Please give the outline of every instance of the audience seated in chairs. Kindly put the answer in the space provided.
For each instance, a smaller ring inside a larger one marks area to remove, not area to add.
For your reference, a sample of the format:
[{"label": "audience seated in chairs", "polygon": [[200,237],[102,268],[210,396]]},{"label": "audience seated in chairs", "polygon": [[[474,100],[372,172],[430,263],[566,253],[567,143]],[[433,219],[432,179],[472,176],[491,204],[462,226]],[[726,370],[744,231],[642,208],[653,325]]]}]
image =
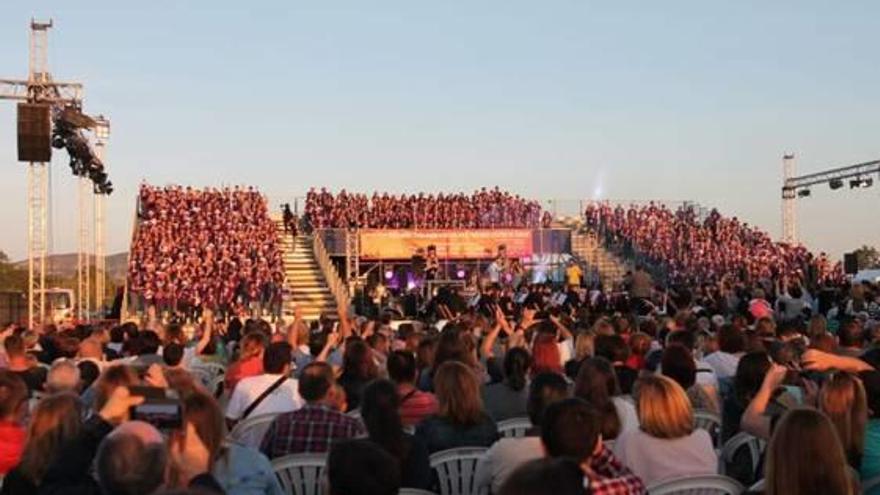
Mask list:
[{"label": "audience seated in chairs", "polygon": [[279,415],[270,426],[263,439],[260,450],[271,459],[293,454],[306,453],[323,453],[329,451],[331,444],[337,441],[359,437],[366,433],[361,421],[344,414],[336,408],[336,383],[333,370],[330,365],[323,362],[314,362],[306,366],[299,378],[299,393],[306,403],[299,409]]},{"label": "audience seated in chairs", "polygon": [[334,443],[328,455],[326,471],[327,481],[326,495],[396,495],[401,486],[401,475],[398,463],[393,456],[381,447],[367,440],[348,440]]},{"label": "audience seated in chairs", "polygon": [[[207,450],[197,435],[175,436],[167,443],[160,432],[150,424],[129,420],[130,408],[144,402],[144,397],[131,395],[126,387],[120,386],[114,388],[98,412],[84,423],[79,433],[63,444],[45,470],[40,486],[40,493],[67,495],[87,495],[105,493],[128,495],[156,493],[162,489],[187,487],[200,489],[208,493],[224,493],[210,473],[210,462]],[[90,466],[96,466],[96,478],[92,476]]]},{"label": "audience seated in chairs", "polygon": [[437,414],[426,419],[416,427],[416,434],[427,446],[429,454],[457,447],[488,447],[499,438],[496,423],[485,413],[480,396],[478,378],[472,368],[458,361],[447,361],[440,366],[433,378],[434,388],[439,404]]},{"label": "audience seated in chairs", "polygon": [[582,363],[574,385],[573,394],[589,403],[598,411],[602,418],[601,425],[601,433],[604,440],[614,440],[621,434],[638,428],[638,419],[634,406],[621,395],[616,376],[610,362],[602,357],[585,359]]},{"label": "audience seated in chairs", "polygon": [[242,379],[235,388],[226,409],[226,417],[231,425],[246,418],[268,414],[276,414],[294,411],[302,407],[303,401],[300,396],[299,387],[296,379],[290,377],[291,364],[290,360],[291,348],[287,342],[276,342],[268,346],[263,355],[263,374]]},{"label": "audience seated in chairs", "polygon": [[438,408],[437,400],[433,393],[421,391],[415,387],[418,373],[415,354],[400,350],[390,353],[387,362],[387,369],[389,377],[396,385],[399,397],[399,411],[404,427],[413,428],[424,419],[436,413]]},{"label": "audience seated in chairs", "polygon": [[547,456],[553,458],[566,458],[578,460],[582,468],[589,476],[589,487],[593,495],[639,495],[645,493],[645,486],[641,479],[630,471],[602,442],[601,429],[601,415],[591,405],[579,398],[571,398],[551,404],[545,412],[541,428],[541,440]]},{"label": "audience seated in chairs", "polygon": [[693,410],[685,392],[678,383],[663,375],[652,375],[640,378],[636,385],[636,401],[640,428],[623,433],[617,438],[614,450],[622,462],[632,470],[647,485],[667,479],[691,475],[716,474],[718,462],[709,432],[695,426]]},{"label": "audience seated in chairs", "polygon": [[477,467],[476,486],[491,486],[491,493],[500,493],[505,482],[519,466],[529,461],[543,457],[544,452],[540,436],[544,412],[552,404],[568,397],[568,383],[562,375],[555,373],[538,373],[529,384],[529,393],[527,405],[528,417],[533,425],[523,438],[501,438],[491,446]]},{"label": "audience seated in chairs", "polygon": [[543,495],[547,494],[560,495],[587,495],[592,493],[589,488],[589,478],[583,470],[575,460],[564,458],[540,458],[525,463],[516,468],[499,490],[492,492],[501,495]]},{"label": "audience seated in chairs", "polygon": [[[482,399],[488,414],[497,422],[513,418],[526,416],[526,407],[528,391],[527,386],[532,359],[528,350],[521,348],[513,348],[506,353],[503,360],[504,378],[501,382],[484,385],[482,389]],[[557,353],[557,363],[559,362]]]},{"label": "audience seated in chairs", "polygon": [[427,448],[421,440],[403,431],[403,424],[399,413],[400,403],[396,388],[392,382],[385,380],[377,380],[370,383],[363,391],[361,406],[361,415],[367,430],[369,439],[392,455],[400,468],[402,487],[430,490],[432,482],[432,475]]},{"label": "audience seated in chairs", "polygon": [[853,476],[854,472],[849,469],[844,450],[834,426],[825,414],[814,409],[800,408],[787,412],[776,427],[767,449],[766,460],[764,493],[768,495],[783,495],[799,493],[819,493],[831,495],[845,495],[855,493],[858,482]]},{"label": "audience seated in chairs", "polygon": [[211,471],[220,487],[229,494],[266,495],[282,495],[283,491],[275,475],[270,462],[264,455],[255,449],[232,442],[226,442],[226,429],[222,412],[215,399],[207,394],[197,392],[188,395],[183,401],[183,426],[178,434],[182,436],[185,443],[187,435],[196,435],[205,446],[209,455]]}]

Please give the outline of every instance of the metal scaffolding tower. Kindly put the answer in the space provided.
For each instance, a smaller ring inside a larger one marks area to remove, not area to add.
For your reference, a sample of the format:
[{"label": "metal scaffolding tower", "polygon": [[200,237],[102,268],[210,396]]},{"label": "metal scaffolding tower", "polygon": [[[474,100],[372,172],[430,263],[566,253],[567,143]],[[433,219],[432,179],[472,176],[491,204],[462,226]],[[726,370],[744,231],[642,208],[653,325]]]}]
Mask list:
[{"label": "metal scaffolding tower", "polygon": [[[782,205],[782,242],[793,245],[798,243],[797,228],[797,218],[796,201],[794,191],[789,194],[783,192]],[[795,158],[794,154],[785,154],[783,157],[783,170],[784,182],[787,183],[794,178],[795,170]]]},{"label": "metal scaffolding tower", "polygon": [[[28,324],[32,328],[41,321],[46,313],[46,284],[49,230],[48,219],[49,187],[49,163],[28,163],[28,195],[27,204],[28,226],[28,271],[29,275],[28,294],[29,307],[28,314]],[[27,80],[0,79],[0,99],[21,101],[31,103],[49,103],[56,107],[71,104],[80,105],[82,101],[82,87],[80,83],[54,82],[48,68],[48,31],[53,25],[52,21],[46,22],[39,22],[32,20],[30,24],[29,53],[29,71]]]},{"label": "metal scaffolding tower", "polygon": [[[41,319],[45,313],[46,302],[45,297],[46,267],[48,252],[48,163],[30,163],[28,169],[29,178],[28,199],[28,258],[29,279],[28,294],[29,306],[28,317],[29,325],[32,329],[37,318]],[[53,23],[39,23],[32,21],[30,37],[28,91],[28,99],[37,99],[37,90],[31,95],[30,87],[38,88],[52,82],[48,70],[48,30]]]},{"label": "metal scaffolding tower", "polygon": [[77,268],[77,311],[79,320],[87,320],[90,312],[90,282],[91,264],[89,216],[90,204],[90,197],[92,193],[92,185],[87,177],[78,177],[78,184],[79,241],[78,245]]},{"label": "metal scaffolding tower", "polygon": [[48,210],[47,206],[48,192],[48,163],[30,163],[28,167],[28,270],[29,277],[28,292],[28,321],[31,328],[45,313],[46,303],[45,296],[47,259],[48,253]]},{"label": "metal scaffolding tower", "polygon": [[[95,276],[95,310],[103,313],[104,303],[106,299],[105,283],[106,279],[106,232],[105,209],[105,199],[103,194],[94,193],[94,242]],[[97,126],[95,130],[95,151],[98,158],[104,165],[106,171],[105,148],[110,134],[110,121],[102,116],[96,117]]]}]

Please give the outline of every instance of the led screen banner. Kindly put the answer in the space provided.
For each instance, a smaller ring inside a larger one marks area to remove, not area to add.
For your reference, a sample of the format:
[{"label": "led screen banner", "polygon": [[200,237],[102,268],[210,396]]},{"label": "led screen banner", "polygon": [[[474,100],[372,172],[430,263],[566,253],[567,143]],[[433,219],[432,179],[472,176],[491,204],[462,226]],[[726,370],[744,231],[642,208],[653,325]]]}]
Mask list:
[{"label": "led screen banner", "polygon": [[360,230],[360,254],[362,259],[410,259],[419,248],[426,250],[429,245],[435,245],[439,259],[482,259],[496,257],[499,245],[506,245],[507,257],[518,258],[529,256],[533,253],[532,229],[466,230],[376,230]]}]

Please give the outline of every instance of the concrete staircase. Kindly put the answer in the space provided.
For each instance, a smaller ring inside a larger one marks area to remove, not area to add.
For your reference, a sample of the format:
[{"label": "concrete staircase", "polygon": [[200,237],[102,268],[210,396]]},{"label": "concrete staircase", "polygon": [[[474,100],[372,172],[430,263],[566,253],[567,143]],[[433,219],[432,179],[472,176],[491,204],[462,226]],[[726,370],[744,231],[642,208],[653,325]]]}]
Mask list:
[{"label": "concrete staircase", "polygon": [[336,302],[314,255],[312,237],[300,235],[294,240],[289,234],[285,234],[281,220],[276,220],[279,242],[282,248],[285,277],[282,312],[284,319],[292,319],[296,308],[300,308],[304,319],[309,320],[316,320],[324,313],[330,312],[336,314]]},{"label": "concrete staircase", "polygon": [[595,269],[598,273],[600,279],[604,285],[615,287],[622,283],[627,271],[631,269],[624,260],[603,248],[595,234],[587,232],[572,231],[572,253],[587,264],[589,270]]}]

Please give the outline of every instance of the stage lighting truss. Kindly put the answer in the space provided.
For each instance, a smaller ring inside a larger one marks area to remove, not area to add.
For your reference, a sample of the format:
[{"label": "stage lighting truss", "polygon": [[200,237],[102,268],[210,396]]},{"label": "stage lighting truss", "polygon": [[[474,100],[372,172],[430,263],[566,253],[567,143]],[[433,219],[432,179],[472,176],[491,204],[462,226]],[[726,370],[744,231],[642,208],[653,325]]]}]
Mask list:
[{"label": "stage lighting truss", "polygon": [[880,173],[880,159],[848,166],[831,169],[824,171],[786,179],[782,188],[782,200],[797,198],[802,198],[810,196],[810,189],[814,186],[828,183],[830,190],[837,190],[843,188],[847,180],[851,189],[872,187],[874,182],[874,175]]},{"label": "stage lighting truss", "polygon": [[850,189],[860,188],[858,187],[867,188],[873,186],[873,178],[863,178],[859,177],[849,181]]},{"label": "stage lighting truss", "polygon": [[53,119],[52,142],[53,147],[66,149],[70,158],[69,164],[72,172],[75,176],[89,178],[94,185],[94,193],[108,195],[112,193],[113,187],[104,168],[103,163],[86,136],[84,130],[93,130],[95,134],[96,145],[102,146],[109,137],[110,130],[108,121],[102,117],[93,118],[83,114],[77,105],[69,105],[56,112]]}]

